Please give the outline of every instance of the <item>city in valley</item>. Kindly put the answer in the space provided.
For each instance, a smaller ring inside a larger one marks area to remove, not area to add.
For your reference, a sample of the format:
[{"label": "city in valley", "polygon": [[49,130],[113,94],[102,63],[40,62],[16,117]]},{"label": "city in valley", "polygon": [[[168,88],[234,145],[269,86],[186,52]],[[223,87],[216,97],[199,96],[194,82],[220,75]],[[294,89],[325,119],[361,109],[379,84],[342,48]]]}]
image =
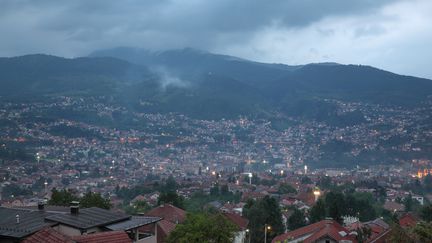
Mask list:
[{"label": "city in valley", "polygon": [[219,1],[176,0],[162,1],[114,0],[34,1],[0,0],[0,243],[396,243],[432,243],[432,70],[430,66],[432,35],[432,0],[396,0],[374,1],[352,0],[263,1],[253,0]]},{"label": "city in valley", "polygon": [[[79,98],[64,96],[49,102],[35,101],[18,102],[10,101],[1,103],[0,111],[2,127],[1,136],[1,160],[2,206],[8,207],[28,208],[43,203],[53,204],[53,194],[63,190],[79,198],[89,192],[97,194],[109,201],[109,208],[133,214],[141,213],[165,203],[161,197],[169,183],[174,183],[175,193],[178,198],[167,202],[191,212],[212,208],[223,212],[241,215],[249,200],[262,200],[266,197],[274,198],[281,209],[284,231],[290,228],[290,217],[299,210],[305,215],[304,223],[313,222],[310,214],[319,199],[328,193],[340,191],[368,201],[373,212],[368,215],[361,209],[354,215],[342,215],[344,223],[390,218],[393,214],[405,212],[408,203],[411,210],[417,210],[430,200],[432,166],[428,155],[431,149],[432,128],[428,122],[431,106],[410,110],[395,106],[387,106],[326,100],[337,105],[339,113],[359,111],[364,115],[364,122],[349,126],[339,126],[323,122],[283,116],[277,120],[260,119],[243,116],[233,119],[207,120],[194,119],[178,113],[140,113],[131,111],[126,107],[105,103],[106,97]],[[113,126],[123,116],[128,116],[134,123]],[[87,123],[84,119],[74,119],[74,114],[92,114]],[[387,232],[388,225],[379,233]]]},{"label": "city in valley", "polygon": [[[339,127],[316,121],[305,121],[298,118],[285,118],[289,123],[286,128],[282,128],[268,120],[240,117],[236,119],[204,120],[193,119],[180,114],[156,114],[132,112],[132,120],[143,125],[122,129],[67,119],[54,119],[45,114],[51,110],[94,114],[101,120],[112,120],[130,113],[125,107],[106,105],[95,98],[88,99],[68,97],[62,97],[51,103],[34,102],[22,103],[3,102],[0,108],[2,127],[1,135],[2,175],[2,199],[4,203],[25,206],[36,202],[36,198],[48,197],[52,188],[69,188],[82,195],[89,190],[98,192],[110,198],[120,209],[125,200],[115,193],[115,187],[132,189],[136,186],[162,182],[172,175],[180,186],[178,193],[188,199],[196,192],[208,192],[215,183],[226,184],[231,192],[246,194],[253,192],[263,195],[273,194],[281,182],[290,183],[299,193],[308,188],[299,184],[303,178],[308,177],[313,181],[307,184],[316,186],[317,180],[328,177],[336,184],[348,183],[357,188],[365,181],[374,182],[387,191],[398,190],[398,196],[402,198],[410,194],[415,194],[409,186],[429,174],[432,168],[428,155],[431,150],[432,126],[428,123],[430,108],[408,110],[400,108],[332,101],[338,105],[341,113],[358,109],[363,112],[366,122],[353,126]],[[335,150],[342,155],[331,156]],[[248,183],[251,174],[254,183]],[[396,198],[386,198],[392,202]]]}]

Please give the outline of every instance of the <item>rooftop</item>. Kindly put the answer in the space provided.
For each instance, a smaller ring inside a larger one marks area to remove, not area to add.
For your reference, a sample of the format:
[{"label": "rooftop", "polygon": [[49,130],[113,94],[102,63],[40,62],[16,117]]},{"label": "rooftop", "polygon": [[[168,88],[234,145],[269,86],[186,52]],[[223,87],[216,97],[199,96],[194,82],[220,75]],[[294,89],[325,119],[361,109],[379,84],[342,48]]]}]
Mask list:
[{"label": "rooftop", "polygon": [[80,243],[131,243],[132,241],[128,236],[126,232],[122,231],[110,231],[108,232],[98,233],[94,234],[84,235],[73,237],[72,238],[75,242]]},{"label": "rooftop", "polygon": [[80,209],[78,214],[56,214],[46,217],[47,220],[55,222],[74,227],[80,229],[87,229],[95,227],[108,225],[129,219],[131,216],[125,214],[113,212],[111,211],[95,207]]},{"label": "rooftop", "polygon": [[135,216],[133,216],[128,220],[112,224],[105,226],[107,228],[111,230],[124,230],[124,231],[136,228],[153,223],[157,222],[161,220],[161,218],[157,217],[136,216]]},{"label": "rooftop", "polygon": [[[0,207],[0,236],[9,238],[22,238],[31,234],[47,226],[51,226],[57,223],[53,222],[47,222],[43,219],[48,216],[55,216],[56,213],[36,210],[17,209],[11,208]],[[17,219],[17,215],[19,215],[19,219]]]},{"label": "rooftop", "polygon": [[303,227],[275,237],[272,242],[282,242],[288,239],[296,239],[302,237],[304,242],[313,242],[318,240],[326,236],[338,241],[343,240],[350,240],[354,236],[349,235],[349,231],[334,220],[323,220],[313,224]]},{"label": "rooftop", "polygon": [[62,234],[50,227],[46,227],[35,233],[29,237],[24,240],[23,243],[38,243],[42,242],[47,243],[75,243],[70,238]]},{"label": "rooftop", "polygon": [[158,207],[151,210],[147,213],[145,214],[149,216],[160,217],[173,223],[183,223],[186,217],[186,213],[184,210],[174,206],[170,204],[163,204]]}]

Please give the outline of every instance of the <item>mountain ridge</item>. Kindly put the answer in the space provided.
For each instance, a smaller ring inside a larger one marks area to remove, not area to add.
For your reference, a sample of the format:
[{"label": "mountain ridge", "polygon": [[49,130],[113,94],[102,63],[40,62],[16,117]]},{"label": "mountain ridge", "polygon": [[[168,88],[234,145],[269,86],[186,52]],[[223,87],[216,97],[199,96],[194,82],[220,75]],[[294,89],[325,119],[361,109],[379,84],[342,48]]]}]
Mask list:
[{"label": "mountain ridge", "polygon": [[[118,102],[143,112],[178,112],[198,118],[213,119],[243,115],[261,115],[281,112],[288,115],[304,116],[314,119],[326,119],[316,107],[320,107],[333,116],[337,112],[324,100],[333,99],[351,102],[365,102],[389,105],[418,106],[432,94],[432,80],[396,74],[369,66],[359,65],[345,65],[334,63],[317,63],[295,66],[254,62],[239,58],[186,48],[185,49],[154,52],[140,49],[123,47],[110,50],[97,51],[87,57],[67,58],[41,54],[28,55],[17,57],[0,58],[0,96],[82,95],[98,95],[113,96]],[[140,101],[145,101],[153,106],[142,106]]]}]

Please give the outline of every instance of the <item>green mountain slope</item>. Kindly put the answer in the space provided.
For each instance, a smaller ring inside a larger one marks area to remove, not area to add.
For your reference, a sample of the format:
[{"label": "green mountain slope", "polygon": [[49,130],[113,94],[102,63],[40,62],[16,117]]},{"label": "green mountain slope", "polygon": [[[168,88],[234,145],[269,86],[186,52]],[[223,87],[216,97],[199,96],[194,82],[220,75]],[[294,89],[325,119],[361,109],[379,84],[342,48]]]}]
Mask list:
[{"label": "green mountain slope", "polygon": [[432,80],[399,75],[367,66],[343,65],[332,63],[291,66],[280,64],[269,64],[254,62],[233,57],[189,49],[154,52],[130,48],[117,48],[93,53],[89,57],[70,59],[45,55],[32,55],[10,58],[0,58],[0,96],[7,97],[73,95],[99,95],[112,97],[113,101],[135,110],[150,112],[179,112],[197,118],[214,119],[236,117],[240,115],[246,115],[270,117],[276,112],[313,119],[335,122],[343,121],[341,125],[363,122],[362,115],[357,113],[349,114],[345,117],[339,117],[334,106],[324,100],[333,99],[408,106],[418,105],[432,94]]}]

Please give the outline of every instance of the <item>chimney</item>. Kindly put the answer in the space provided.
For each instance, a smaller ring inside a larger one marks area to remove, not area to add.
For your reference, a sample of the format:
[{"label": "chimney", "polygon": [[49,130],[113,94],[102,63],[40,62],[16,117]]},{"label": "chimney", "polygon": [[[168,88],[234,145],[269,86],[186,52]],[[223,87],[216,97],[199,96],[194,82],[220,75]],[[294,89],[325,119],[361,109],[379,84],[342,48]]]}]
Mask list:
[{"label": "chimney", "polygon": [[17,213],[16,218],[16,223],[19,224],[20,222],[20,217]]},{"label": "chimney", "polygon": [[72,215],[76,215],[79,214],[79,202],[77,201],[72,201],[70,204],[70,212]]},{"label": "chimney", "polygon": [[45,206],[45,202],[41,200],[41,201],[38,202],[38,210],[43,211]]}]

